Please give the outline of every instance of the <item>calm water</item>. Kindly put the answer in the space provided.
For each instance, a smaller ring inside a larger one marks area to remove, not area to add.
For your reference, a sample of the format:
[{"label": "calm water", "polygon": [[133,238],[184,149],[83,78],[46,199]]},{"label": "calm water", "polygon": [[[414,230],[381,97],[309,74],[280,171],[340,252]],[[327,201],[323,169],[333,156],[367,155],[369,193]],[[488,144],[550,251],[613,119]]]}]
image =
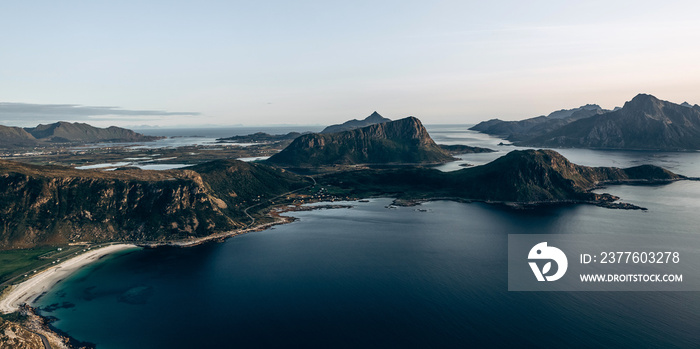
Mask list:
[{"label": "calm water", "polygon": [[[645,212],[606,209],[584,205],[532,210],[513,210],[490,205],[437,202],[422,204],[423,213],[414,208],[386,209],[389,199],[375,199],[368,203],[353,203],[353,208],[293,213],[300,221],[272,229],[233,238],[223,242],[184,249],[164,248],[124,253],[83,269],[40,299],[39,306],[64,305],[44,313],[60,319],[54,325],[81,340],[97,343],[99,348],[310,347],[511,347],[696,347],[700,341],[700,292],[507,292],[507,234],[554,233],[663,234],[667,233],[700,234],[700,182],[679,182],[668,185],[651,187],[615,186],[604,190],[650,210]],[[571,161],[591,165],[604,161],[625,164],[641,162],[667,163],[686,174],[700,175],[697,153],[654,153],[570,151]],[[481,137],[484,145],[493,140],[472,133],[454,132],[453,137]]]}]

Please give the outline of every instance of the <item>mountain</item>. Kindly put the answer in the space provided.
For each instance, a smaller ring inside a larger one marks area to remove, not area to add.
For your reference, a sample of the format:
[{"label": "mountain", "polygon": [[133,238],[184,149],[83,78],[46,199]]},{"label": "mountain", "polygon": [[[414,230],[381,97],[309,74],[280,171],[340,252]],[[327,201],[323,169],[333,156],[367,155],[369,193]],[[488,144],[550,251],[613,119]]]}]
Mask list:
[{"label": "mountain", "polygon": [[252,134],[235,136],[223,138],[218,138],[217,141],[228,141],[238,143],[269,143],[285,141],[290,141],[302,135],[302,133],[296,132],[290,132],[286,134],[282,134],[274,135],[262,132],[258,132]]},{"label": "mountain", "polygon": [[607,194],[596,194],[589,191],[600,185],[607,183],[620,183],[631,182],[636,184],[667,182],[685,178],[656,166],[646,165],[623,169],[608,167],[594,168],[573,164],[557,152],[549,150],[525,150],[511,152],[485,165],[449,172],[442,172],[435,169],[419,168],[373,169],[334,173],[316,179],[322,185],[332,185],[352,190],[357,194],[390,196],[408,200],[432,198],[438,197],[491,202],[534,203],[583,202],[608,204],[615,198]]},{"label": "mountain", "polygon": [[181,170],[153,171],[130,169],[111,171],[78,170],[60,166],[39,166],[0,160],[0,249],[67,243],[77,241],[162,241],[205,236],[242,227],[250,221],[243,210],[259,201],[309,185],[305,178],[262,164],[255,164],[232,160],[216,161]]},{"label": "mountain", "polygon": [[304,167],[347,164],[380,164],[399,163],[403,164],[438,163],[449,161],[453,159],[448,153],[435,144],[420,121],[414,117],[408,117],[400,120],[378,124],[339,133],[320,133],[303,135],[297,138],[287,147],[267,160],[268,162],[283,166]]},{"label": "mountain", "polygon": [[150,141],[158,139],[158,137],[146,136],[130,130],[113,126],[106,128],[99,128],[83,123],[60,122],[46,125],[39,125],[33,128],[25,128],[25,130],[38,140],[50,142],[59,142],[63,143],[68,142],[133,142]]},{"label": "mountain", "polygon": [[21,128],[17,127],[12,127],[4,126],[0,125],[0,147],[11,148],[9,147],[13,147],[34,146],[37,142],[36,138],[29,133],[25,130]]},{"label": "mountain", "polygon": [[482,122],[469,129],[492,135],[503,137],[511,141],[519,141],[527,139],[550,132],[574,121],[601,114],[610,111],[601,108],[598,104],[589,104],[573,109],[564,109],[553,112],[546,116],[540,116],[519,121],[503,121],[498,119],[494,119]]},{"label": "mountain", "polygon": [[639,94],[627,103],[619,110],[578,120],[546,133],[533,136],[516,144],[533,146],[556,147],[571,147],[617,149],[661,150],[670,151],[700,149],[700,107],[688,107],[661,100],[651,95],[645,94]]},{"label": "mountain", "polygon": [[358,120],[356,119],[350,120],[342,124],[338,124],[329,126],[320,132],[322,133],[335,133],[340,132],[347,131],[372,125],[391,121],[390,119],[382,117],[380,114],[375,111],[372,114],[363,120]]}]

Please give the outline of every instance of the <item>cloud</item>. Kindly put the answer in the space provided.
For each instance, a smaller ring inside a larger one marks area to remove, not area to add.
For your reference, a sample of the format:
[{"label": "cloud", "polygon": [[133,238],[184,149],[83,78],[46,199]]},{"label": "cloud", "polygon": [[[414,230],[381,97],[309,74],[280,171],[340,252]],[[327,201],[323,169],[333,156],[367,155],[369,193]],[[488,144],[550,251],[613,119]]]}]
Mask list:
[{"label": "cloud", "polygon": [[131,110],[110,106],[86,106],[71,104],[36,104],[20,103],[0,102],[0,121],[5,123],[10,122],[19,122],[23,124],[30,124],[38,122],[51,121],[74,121],[103,119],[112,119],[117,120],[124,119],[155,118],[171,116],[196,116],[201,114],[196,112],[174,112],[151,110]]}]

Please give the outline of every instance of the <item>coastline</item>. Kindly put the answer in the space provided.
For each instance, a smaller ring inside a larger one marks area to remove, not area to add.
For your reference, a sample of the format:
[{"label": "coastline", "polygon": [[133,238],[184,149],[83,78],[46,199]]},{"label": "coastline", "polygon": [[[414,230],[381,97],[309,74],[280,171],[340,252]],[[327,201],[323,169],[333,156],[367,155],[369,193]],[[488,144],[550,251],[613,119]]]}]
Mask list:
[{"label": "coastline", "polygon": [[147,242],[117,243],[89,251],[66,260],[57,265],[40,272],[21,283],[9,287],[0,297],[0,313],[7,314],[20,310],[22,304],[30,305],[59,282],[81,268],[96,261],[105,256],[122,250],[140,248],[155,248],[163,246],[190,247],[213,241],[222,241],[228,238],[252,232],[262,231],[277,225],[290,223],[297,220],[293,217],[279,215],[283,213],[293,211],[303,211],[315,209],[348,207],[345,205],[325,205],[313,207],[308,207],[299,205],[294,207],[273,207],[268,214],[275,219],[271,222],[262,223],[241,229],[229,231],[189,240],[179,240],[163,242]]},{"label": "coastline", "polygon": [[341,208],[347,208],[351,206],[349,205],[326,204],[326,205],[309,206],[295,205],[293,207],[281,205],[279,206],[273,206],[269,208],[268,216],[275,220],[269,222],[261,223],[240,229],[217,233],[198,238],[167,241],[155,241],[133,242],[137,247],[154,248],[165,246],[184,247],[191,247],[213,241],[222,241],[229,238],[253,232],[263,231],[277,225],[287,224],[298,220],[291,216],[282,216],[281,213],[291,212],[306,211],[318,209]]},{"label": "coastline", "polygon": [[36,300],[41,295],[49,290],[56,284],[81,268],[96,261],[105,256],[123,250],[137,248],[139,247],[133,244],[114,244],[107,246],[95,249],[73,257],[57,265],[40,272],[19,284],[11,286],[0,301],[0,313],[11,313],[17,311],[22,304],[30,304]]}]

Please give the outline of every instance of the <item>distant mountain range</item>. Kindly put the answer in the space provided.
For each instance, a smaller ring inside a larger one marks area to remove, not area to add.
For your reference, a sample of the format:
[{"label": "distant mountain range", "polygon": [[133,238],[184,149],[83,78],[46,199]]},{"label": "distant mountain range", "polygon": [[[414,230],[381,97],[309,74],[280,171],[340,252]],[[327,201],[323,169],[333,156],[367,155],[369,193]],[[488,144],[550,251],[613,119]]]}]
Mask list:
[{"label": "distant mountain range", "polygon": [[378,124],[391,121],[390,119],[382,117],[380,114],[374,111],[371,115],[364,119],[360,120],[355,119],[347,121],[342,124],[338,124],[329,126],[320,132],[322,133],[335,133],[340,132],[347,131],[368,126],[375,124]]},{"label": "distant mountain range", "polygon": [[271,163],[285,166],[298,167],[309,167],[329,165],[354,164],[410,164],[441,163],[454,159],[447,152],[435,144],[420,121],[414,117],[408,117],[400,120],[376,124],[343,132],[331,133],[305,134],[297,138],[288,146],[267,160]]},{"label": "distant mountain range", "polygon": [[598,105],[594,104],[589,104],[575,109],[565,109],[553,112],[546,116],[540,116],[519,121],[503,121],[498,119],[494,119],[477,124],[469,129],[492,135],[504,137],[513,142],[525,140],[535,136],[545,134],[577,120],[605,113],[611,111],[603,109]]},{"label": "distant mountain range", "polygon": [[153,141],[160,137],[146,136],[134,131],[114,126],[106,128],[99,128],[83,123],[61,122],[63,121],[45,125],[41,125],[31,128],[26,128],[3,126],[0,125],[0,147],[21,147],[43,145],[59,143],[82,143],[105,142],[130,142]]},{"label": "distant mountain range", "polygon": [[541,117],[519,121],[511,121],[491,120],[478,124],[470,129],[485,133],[505,137],[516,145],[544,147],[566,147],[612,149],[630,149],[676,151],[700,149],[700,106],[687,103],[677,104],[661,100],[649,94],[639,94],[621,108],[611,111],[607,111],[597,108],[582,109],[562,118]]}]

